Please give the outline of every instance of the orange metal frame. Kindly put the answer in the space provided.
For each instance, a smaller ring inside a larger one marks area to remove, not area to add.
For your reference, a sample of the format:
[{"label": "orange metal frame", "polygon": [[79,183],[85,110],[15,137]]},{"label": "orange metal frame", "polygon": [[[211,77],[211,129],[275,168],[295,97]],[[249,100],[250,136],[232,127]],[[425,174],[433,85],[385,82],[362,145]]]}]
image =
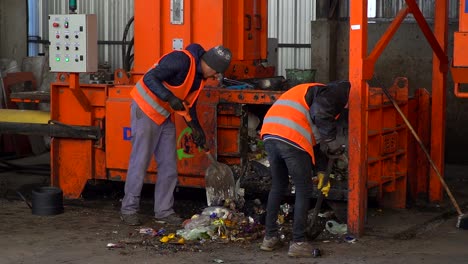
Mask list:
[{"label": "orange metal frame", "polygon": [[454,81],[454,92],[455,96],[462,98],[468,98],[468,92],[461,92],[461,84],[468,84],[468,51],[466,48],[468,44],[468,3],[464,0],[460,0],[459,17],[459,31],[454,33],[454,42],[453,61],[451,66],[451,70],[452,78]]},{"label": "orange metal frame", "polygon": [[[367,0],[350,2],[350,31],[349,48],[350,52],[349,59],[349,76],[353,89],[351,89],[349,107],[349,123],[349,184],[348,207],[348,227],[351,233],[362,236],[367,208],[368,155],[367,151],[369,144],[367,136],[369,124],[367,106],[369,94],[369,86],[367,81],[371,79],[374,73],[374,64],[387,45],[403,20],[408,14],[412,13],[434,52],[433,57],[432,106],[431,123],[438,125],[431,126],[431,156],[438,168],[443,174],[444,168],[444,147],[445,131],[446,77],[448,66],[448,59],[446,55],[447,48],[448,0],[435,1],[434,34],[431,30],[414,0],[406,0],[407,7],[402,9],[376,45],[371,53],[367,56]],[[431,170],[429,185],[429,200],[434,201],[442,200],[442,187],[435,174]]]}]

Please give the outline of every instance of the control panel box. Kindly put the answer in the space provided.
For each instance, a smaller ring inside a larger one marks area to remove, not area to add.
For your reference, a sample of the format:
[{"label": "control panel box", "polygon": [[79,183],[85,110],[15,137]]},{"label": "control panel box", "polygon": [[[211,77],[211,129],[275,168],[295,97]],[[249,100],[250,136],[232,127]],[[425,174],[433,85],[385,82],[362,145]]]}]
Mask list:
[{"label": "control panel box", "polygon": [[51,72],[96,72],[98,68],[97,43],[97,18],[95,14],[68,14],[64,15],[49,15],[49,39],[50,43],[49,50],[49,64]]}]

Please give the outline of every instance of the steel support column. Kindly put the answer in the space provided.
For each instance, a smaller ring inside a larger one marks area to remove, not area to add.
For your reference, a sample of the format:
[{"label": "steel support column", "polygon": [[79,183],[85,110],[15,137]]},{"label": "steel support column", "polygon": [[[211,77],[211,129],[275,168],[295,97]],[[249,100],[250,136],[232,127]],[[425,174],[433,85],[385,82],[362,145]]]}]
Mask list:
[{"label": "steel support column", "polygon": [[362,74],[366,72],[364,60],[367,53],[367,0],[361,0],[359,1],[352,1],[350,8],[350,28],[349,51],[349,78],[351,85],[349,104],[349,176],[348,215],[348,230],[353,234],[358,236],[363,234],[365,218],[367,209],[367,191],[366,187],[367,175],[367,154],[366,150],[367,144],[367,119],[366,110],[368,102],[368,86]]},{"label": "steel support column", "polygon": [[[446,99],[447,69],[442,65],[446,62],[440,60],[436,50],[433,54],[432,88],[431,139],[431,157],[442,175],[444,175],[444,163],[445,141],[446,113]],[[435,37],[441,48],[443,53],[447,55],[448,31],[448,0],[437,0],[435,4],[434,33]],[[429,201],[440,201],[442,198],[442,189],[441,184],[434,170],[430,170],[429,189]]]}]

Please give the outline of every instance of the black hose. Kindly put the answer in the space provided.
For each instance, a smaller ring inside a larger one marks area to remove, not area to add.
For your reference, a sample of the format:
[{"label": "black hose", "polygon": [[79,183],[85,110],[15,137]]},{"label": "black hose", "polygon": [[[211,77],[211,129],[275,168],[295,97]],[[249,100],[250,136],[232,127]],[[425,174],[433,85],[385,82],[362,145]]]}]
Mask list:
[{"label": "black hose", "polygon": [[130,27],[134,20],[134,16],[132,16],[127,23],[123,33],[122,48],[122,54],[123,66],[124,70],[129,71],[130,66],[128,65],[128,61],[126,60],[127,48],[127,37],[128,31]]},{"label": "black hose", "polygon": [[134,37],[132,37],[132,39],[129,44],[127,48],[126,54],[124,60],[125,58],[125,63],[123,64],[127,66],[123,69],[126,71],[130,71],[131,65],[130,59],[131,57],[131,53],[134,43]]}]

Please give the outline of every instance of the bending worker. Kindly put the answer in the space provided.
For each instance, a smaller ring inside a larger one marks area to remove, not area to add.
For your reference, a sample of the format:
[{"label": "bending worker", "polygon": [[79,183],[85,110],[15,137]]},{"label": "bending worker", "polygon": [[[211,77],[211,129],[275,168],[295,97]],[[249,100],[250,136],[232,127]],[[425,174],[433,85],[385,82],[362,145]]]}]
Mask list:
[{"label": "bending worker", "polygon": [[141,223],[137,213],[139,209],[140,195],[148,167],[151,159],[154,154],[157,164],[157,179],[154,192],[154,216],[158,222],[165,223],[179,224],[183,220],[173,211],[174,193],[177,182],[176,133],[175,126],[171,116],[176,111],[185,110],[185,105],[190,108],[189,112],[192,119],[188,124],[192,130],[192,136],[196,145],[200,147],[206,143],[205,135],[199,123],[196,113],[196,100],[206,80],[226,71],[229,66],[232,54],[230,50],[222,46],[217,46],[206,51],[198,44],[191,44],[184,50],[172,51],[159,59],[155,64],[139,81],[132,90],[131,119],[132,147],[125,186],[125,195],[122,201],[121,210],[121,220],[128,225],[140,225]]},{"label": "bending worker", "polygon": [[[343,110],[348,102],[350,87],[349,81],[336,81],[326,85],[317,83],[300,84],[283,93],[267,112],[262,125],[261,134],[270,165],[272,184],[268,199],[266,221],[266,233],[260,249],[270,252],[281,245],[278,232],[277,217],[283,195],[287,192],[290,175],[295,186],[295,198],[293,222],[292,241],[289,246],[288,255],[295,257],[305,257],[312,256],[313,248],[306,240],[305,236],[308,212],[313,185],[312,180],[313,169],[319,171],[324,169],[323,164],[315,164],[316,160],[324,158],[319,146],[316,142],[325,143],[328,147],[327,154],[338,155],[344,151],[343,146],[336,141],[337,128],[336,123],[336,118]],[[327,196],[329,187],[319,186],[322,192]]]}]

